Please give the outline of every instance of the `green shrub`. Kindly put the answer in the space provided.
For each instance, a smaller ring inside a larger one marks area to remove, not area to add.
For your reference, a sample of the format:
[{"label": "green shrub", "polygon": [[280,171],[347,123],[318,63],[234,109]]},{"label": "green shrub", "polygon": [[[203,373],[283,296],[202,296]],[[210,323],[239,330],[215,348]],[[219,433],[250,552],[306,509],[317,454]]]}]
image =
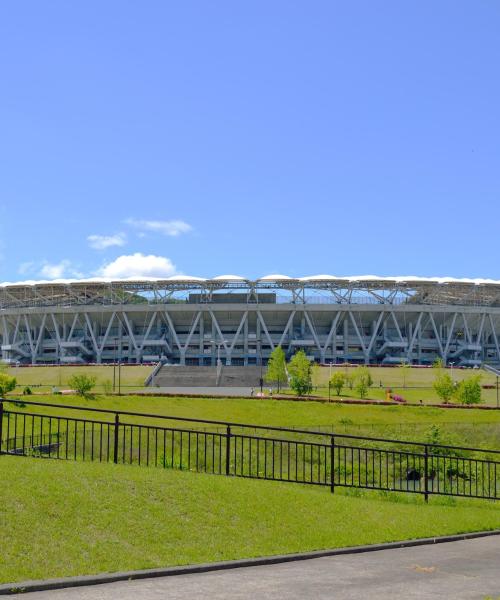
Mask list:
[{"label": "green shrub", "polygon": [[454,395],[457,401],[465,405],[469,405],[481,403],[482,401],[481,395],[482,391],[480,383],[481,375],[477,375],[463,380],[457,385]]},{"label": "green shrub", "polygon": [[433,388],[440,399],[444,401],[444,403],[448,403],[451,399],[455,391],[455,386],[453,381],[451,377],[448,373],[440,373],[436,378],[433,384]]},{"label": "green shrub", "polygon": [[16,378],[8,375],[6,373],[0,372],[0,397],[4,396],[11,391],[15,389],[17,383]]},{"label": "green shrub", "polygon": [[69,386],[74,390],[80,395],[85,397],[89,397],[91,390],[95,387],[96,381],[96,377],[87,375],[84,373],[80,375],[75,375],[70,378],[68,382]]}]

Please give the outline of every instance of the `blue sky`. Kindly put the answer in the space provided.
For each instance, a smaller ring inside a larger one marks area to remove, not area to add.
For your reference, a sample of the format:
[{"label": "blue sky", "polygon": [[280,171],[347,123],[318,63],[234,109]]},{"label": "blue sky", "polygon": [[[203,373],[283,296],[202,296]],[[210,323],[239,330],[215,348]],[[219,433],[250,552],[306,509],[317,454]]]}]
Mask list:
[{"label": "blue sky", "polygon": [[61,277],[189,274],[207,277],[231,273],[254,277],[276,272],[296,276],[326,273],[500,278],[499,245],[500,189],[500,4],[496,1],[301,1],[90,1],[85,2],[8,0],[0,4],[0,281]]}]

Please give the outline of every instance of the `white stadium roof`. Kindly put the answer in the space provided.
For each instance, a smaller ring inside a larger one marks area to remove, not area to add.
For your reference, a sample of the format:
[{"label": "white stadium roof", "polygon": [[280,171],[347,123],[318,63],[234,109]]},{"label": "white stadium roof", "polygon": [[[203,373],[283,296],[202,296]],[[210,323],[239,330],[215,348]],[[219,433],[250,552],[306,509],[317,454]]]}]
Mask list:
[{"label": "white stadium roof", "polygon": [[338,276],[323,274],[296,278],[281,274],[270,274],[254,280],[238,275],[222,275],[211,278],[185,275],[177,275],[165,278],[147,277],[135,277],[115,279],[101,277],[77,279],[28,280],[24,281],[0,283],[0,288],[9,288],[57,286],[96,284],[108,284],[152,283],[167,284],[171,283],[186,284],[205,284],[230,282],[235,283],[258,284],[259,282],[308,284],[309,283],[334,283],[338,284],[367,283],[366,282],[391,285],[398,284],[425,284],[488,285],[500,286],[500,280],[481,278],[426,277],[416,276],[404,276],[384,277],[373,275]]},{"label": "white stadium roof", "polygon": [[52,306],[121,304],[142,302],[169,303],[174,294],[180,293],[184,296],[192,290],[208,296],[217,291],[247,290],[253,292],[275,290],[281,299],[287,293],[293,293],[293,301],[313,303],[321,302],[318,293],[328,297],[327,301],[338,303],[360,303],[368,295],[374,303],[390,303],[491,306],[500,307],[500,280],[476,278],[429,277],[409,276],[383,277],[373,275],[339,276],[325,274],[295,278],[281,274],[272,274],[253,280],[235,274],[228,274],[211,278],[183,275],[176,275],[168,278],[136,277],[121,279],[102,278],[39,280],[0,283],[0,310],[25,307]]}]

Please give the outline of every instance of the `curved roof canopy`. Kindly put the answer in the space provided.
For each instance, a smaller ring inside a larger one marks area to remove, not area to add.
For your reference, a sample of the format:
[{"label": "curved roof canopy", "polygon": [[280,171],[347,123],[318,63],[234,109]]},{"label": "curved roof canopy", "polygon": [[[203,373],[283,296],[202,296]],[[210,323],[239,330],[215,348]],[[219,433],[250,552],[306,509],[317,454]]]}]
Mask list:
[{"label": "curved roof canopy", "polygon": [[185,275],[177,275],[166,278],[146,277],[142,278],[108,279],[99,277],[86,279],[65,279],[0,283],[0,309],[13,307],[64,306],[75,304],[121,304],[129,302],[168,302],[172,294],[194,290],[211,293],[221,290],[265,290],[300,291],[304,300],[313,293],[326,293],[333,302],[344,303],[360,303],[360,298],[370,296],[374,302],[393,303],[473,305],[500,306],[500,280],[472,278],[430,277],[408,276],[382,277],[374,275],[340,276],[325,274],[295,278],[280,274],[272,274],[253,280],[238,275],[230,274],[207,278]]}]

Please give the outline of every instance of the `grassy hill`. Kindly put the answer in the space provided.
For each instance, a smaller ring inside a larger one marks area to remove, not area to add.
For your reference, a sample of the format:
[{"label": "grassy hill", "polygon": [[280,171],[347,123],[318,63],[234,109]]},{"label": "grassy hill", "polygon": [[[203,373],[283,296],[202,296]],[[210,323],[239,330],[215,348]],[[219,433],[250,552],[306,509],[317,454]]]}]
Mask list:
[{"label": "grassy hill", "polygon": [[495,528],[500,527],[500,515],[497,504],[480,501],[464,501],[434,498],[426,506],[420,497],[373,494],[331,494],[325,489],[172,471],[103,464],[79,463],[0,456],[0,522],[2,526],[2,559],[0,563],[0,581],[4,582],[195,563],[397,540]]},{"label": "grassy hill", "polygon": [[[53,386],[63,389],[68,386],[68,381],[73,375],[84,373],[88,375],[95,376],[97,381],[96,390],[102,392],[106,386],[112,385],[113,377],[113,366],[107,365],[86,365],[82,366],[46,366],[8,367],[8,374],[16,378],[18,386],[16,392],[20,393],[25,386],[31,387],[33,392],[50,392]],[[144,387],[144,381],[152,370],[152,366],[136,365],[121,365],[121,384],[123,391],[129,388],[138,389]],[[118,378],[118,367],[115,372],[117,386]]]},{"label": "grassy hill", "polygon": [[[430,407],[352,405],[306,401],[222,398],[189,398],[97,395],[94,399],[87,400],[76,396],[38,396],[29,398],[38,402],[46,401],[60,404],[140,412],[164,415],[275,426],[318,429],[328,432],[345,433],[420,441],[427,435],[432,426],[438,426],[445,437],[443,443],[500,448],[500,411],[488,411],[477,409],[445,409]],[[91,415],[79,411],[51,409],[42,407],[28,408],[22,410],[73,416]],[[148,419],[149,424],[166,425],[161,419]],[[146,421],[132,417],[126,417],[127,422]],[[105,419],[111,419],[111,415],[103,415]]]}]

